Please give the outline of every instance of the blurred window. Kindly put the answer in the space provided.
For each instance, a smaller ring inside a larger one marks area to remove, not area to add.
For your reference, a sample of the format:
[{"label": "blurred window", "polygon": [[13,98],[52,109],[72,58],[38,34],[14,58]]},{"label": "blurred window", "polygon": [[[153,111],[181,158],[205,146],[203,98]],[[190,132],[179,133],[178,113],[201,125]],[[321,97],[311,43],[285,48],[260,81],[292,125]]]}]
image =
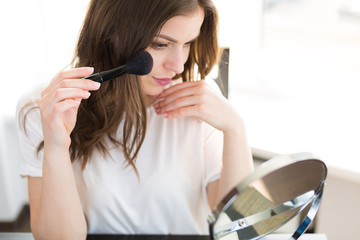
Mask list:
[{"label": "blurred window", "polygon": [[250,144],[257,150],[281,153],[304,151],[311,151],[318,154],[330,165],[342,168],[360,173],[360,159],[357,155],[360,143],[360,4],[359,0],[264,0],[262,34],[256,73],[253,81],[243,83],[232,95],[237,95],[234,100],[243,114],[249,129]]}]

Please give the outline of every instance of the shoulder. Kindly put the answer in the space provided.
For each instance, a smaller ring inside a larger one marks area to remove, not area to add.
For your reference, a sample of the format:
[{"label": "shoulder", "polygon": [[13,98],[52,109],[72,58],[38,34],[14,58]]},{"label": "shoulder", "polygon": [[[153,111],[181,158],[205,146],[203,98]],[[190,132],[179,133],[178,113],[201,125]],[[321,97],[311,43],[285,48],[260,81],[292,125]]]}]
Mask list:
[{"label": "shoulder", "polygon": [[222,93],[218,84],[215,80],[209,77],[206,77],[204,81],[205,81],[208,86],[215,92],[218,94],[221,94],[222,96]]},{"label": "shoulder", "polygon": [[26,112],[30,109],[38,107],[38,101],[40,100],[42,91],[45,87],[45,85],[37,85],[23,93],[17,103],[16,110],[16,115],[19,116],[19,114],[20,114],[25,111]]},{"label": "shoulder", "polygon": [[34,87],[23,93],[19,100],[18,101],[17,106],[17,110],[21,109],[25,107],[31,103],[36,103],[40,100],[41,96],[41,92],[44,88],[44,86],[40,85],[38,85]]},{"label": "shoulder", "polygon": [[20,166],[20,175],[25,176],[42,177],[42,164],[43,152],[38,150],[39,145],[43,140],[40,111],[38,107],[38,101],[41,96],[41,91],[43,88],[39,87],[35,87],[24,93],[17,103],[16,116],[16,131],[17,133],[19,146],[22,158]]},{"label": "shoulder", "polygon": [[43,87],[39,85],[31,89],[24,93],[18,101],[16,108],[16,115],[17,129],[19,134],[23,133],[28,136],[29,131],[38,133],[41,132],[41,121],[40,112],[38,106],[38,101],[40,100]]}]

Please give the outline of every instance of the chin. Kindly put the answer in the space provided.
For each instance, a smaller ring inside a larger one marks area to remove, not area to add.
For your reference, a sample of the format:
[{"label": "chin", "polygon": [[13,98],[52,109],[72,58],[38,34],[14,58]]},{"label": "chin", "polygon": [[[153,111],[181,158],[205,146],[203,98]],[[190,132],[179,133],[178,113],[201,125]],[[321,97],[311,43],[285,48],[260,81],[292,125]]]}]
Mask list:
[{"label": "chin", "polygon": [[165,87],[158,87],[156,88],[155,88],[148,92],[147,95],[152,96],[154,97],[158,95],[164,91]]}]

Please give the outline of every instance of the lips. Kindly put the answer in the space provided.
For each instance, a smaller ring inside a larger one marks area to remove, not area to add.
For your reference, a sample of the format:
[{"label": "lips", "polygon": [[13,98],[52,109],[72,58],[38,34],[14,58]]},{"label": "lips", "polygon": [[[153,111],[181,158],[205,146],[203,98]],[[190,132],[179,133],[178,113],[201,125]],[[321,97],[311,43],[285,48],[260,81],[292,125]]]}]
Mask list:
[{"label": "lips", "polygon": [[173,78],[157,78],[153,77],[153,78],[159,85],[164,86],[169,84],[172,79]]}]

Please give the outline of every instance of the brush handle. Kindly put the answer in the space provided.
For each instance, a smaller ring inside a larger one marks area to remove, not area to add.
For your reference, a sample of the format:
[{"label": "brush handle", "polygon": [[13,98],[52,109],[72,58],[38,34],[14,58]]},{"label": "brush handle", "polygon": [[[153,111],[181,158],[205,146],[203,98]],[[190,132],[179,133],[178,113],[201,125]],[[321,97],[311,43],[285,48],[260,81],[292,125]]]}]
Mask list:
[{"label": "brush handle", "polygon": [[101,73],[100,71],[100,73],[96,73],[83,78],[84,79],[90,79],[97,82],[102,83],[104,81],[102,76]]},{"label": "brush handle", "polygon": [[86,77],[83,78],[85,79],[90,79],[97,82],[101,83],[112,79],[116,77],[126,73],[126,65],[123,65],[116,68],[105,71],[104,71],[90,75]]}]

